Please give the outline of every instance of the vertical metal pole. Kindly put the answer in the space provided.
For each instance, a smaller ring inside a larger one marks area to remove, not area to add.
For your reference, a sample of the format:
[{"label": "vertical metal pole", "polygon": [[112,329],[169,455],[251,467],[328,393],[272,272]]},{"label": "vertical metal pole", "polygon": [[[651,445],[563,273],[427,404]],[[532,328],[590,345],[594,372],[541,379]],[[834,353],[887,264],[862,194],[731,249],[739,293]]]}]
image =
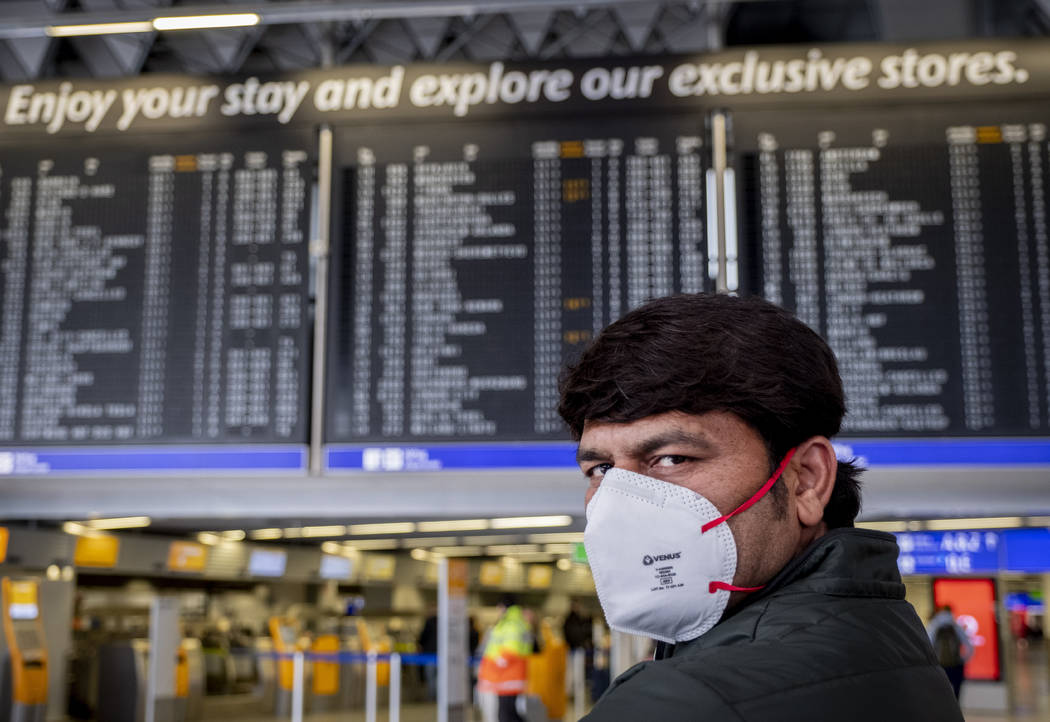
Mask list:
[{"label": "vertical metal pole", "polygon": [[304,706],[304,687],[305,657],[303,651],[296,651],[293,655],[293,681],[291,711],[291,718],[292,722],[303,722]]},{"label": "vertical metal pole", "polygon": [[724,46],[724,29],[726,13],[726,8],[723,3],[709,2],[703,8],[707,22],[707,51],[712,52],[722,50]]},{"label": "vertical metal pole", "polygon": [[448,722],[449,691],[448,678],[448,630],[449,604],[448,559],[442,556],[438,561],[438,636],[437,681],[437,722]]},{"label": "vertical metal pole", "polygon": [[[1045,606],[1045,600],[1050,599],[1050,574],[1044,573],[1040,575],[1041,578],[1044,604]],[[1050,636],[1046,632],[1046,622],[1047,616],[1044,611],[1043,621],[1044,635],[1043,634],[1044,653],[1050,658]],[[1044,685],[1050,685],[1050,665],[1043,669],[1046,676],[1044,680]]]},{"label": "vertical metal pole", "polygon": [[608,665],[610,677],[610,681],[614,680],[626,668],[621,668],[620,663],[620,659],[623,654],[622,650],[624,633],[614,630],[610,630],[610,636],[609,659]]},{"label": "vertical metal pole", "polygon": [[726,226],[726,203],[725,174],[727,163],[727,119],[725,113],[717,111],[712,114],[712,159],[715,176],[716,196],[715,200],[718,261],[717,269],[716,292],[721,293],[728,293]]},{"label": "vertical metal pole", "polygon": [[1005,606],[1006,596],[1008,592],[1005,580],[1000,575],[995,578],[995,607],[994,614],[999,623],[999,639],[995,640],[999,645],[1001,669],[1004,689],[1005,707],[1004,711],[1008,716],[1017,713],[1016,676],[1016,663],[1015,652],[1016,648],[1013,643],[1009,620],[1009,613]]},{"label": "vertical metal pole", "polygon": [[365,718],[366,722],[376,722],[377,718],[377,660],[375,651],[370,651],[367,653],[366,674],[366,685]]},{"label": "vertical metal pole", "polygon": [[330,239],[332,192],[333,133],[330,125],[325,124],[320,128],[318,144],[318,215],[317,238],[311,242],[310,253],[315,262],[315,301],[311,413],[310,460],[310,474],[319,475],[323,469],[323,447],[325,412],[325,375],[327,342],[328,290],[328,274]]},{"label": "vertical metal pole", "polygon": [[586,650],[579,648],[573,652],[572,666],[573,664],[573,675],[574,687],[573,691],[574,705],[574,719],[578,720],[582,718],[584,714],[586,689],[585,670],[585,658]]},{"label": "vertical metal pole", "polygon": [[388,714],[388,722],[399,722],[400,718],[401,690],[401,658],[399,653],[391,653],[390,660],[389,705]]}]

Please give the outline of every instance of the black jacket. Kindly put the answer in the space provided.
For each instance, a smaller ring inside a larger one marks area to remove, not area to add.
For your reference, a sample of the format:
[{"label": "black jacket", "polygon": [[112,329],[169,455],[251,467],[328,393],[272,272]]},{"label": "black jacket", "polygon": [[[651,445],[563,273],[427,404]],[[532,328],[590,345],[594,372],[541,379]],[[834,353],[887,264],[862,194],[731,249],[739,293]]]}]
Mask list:
[{"label": "black jacket", "polygon": [[896,564],[898,549],[891,535],[866,530],[840,529],[824,535],[788,565],[765,588],[731,611],[712,629],[700,638],[666,648],[663,659],[642,663],[621,674],[585,719],[589,722],[657,722],[698,721],[811,722],[822,720],[841,722],[962,722],[963,718],[945,674],[938,665],[921,622],[905,597]]}]

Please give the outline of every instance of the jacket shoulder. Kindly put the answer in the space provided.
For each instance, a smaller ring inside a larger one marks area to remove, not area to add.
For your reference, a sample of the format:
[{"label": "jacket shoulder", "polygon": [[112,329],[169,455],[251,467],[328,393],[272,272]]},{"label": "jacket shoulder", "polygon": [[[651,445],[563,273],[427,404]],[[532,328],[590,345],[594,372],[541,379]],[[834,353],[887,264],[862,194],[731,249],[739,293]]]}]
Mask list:
[{"label": "jacket shoulder", "polygon": [[904,601],[868,598],[831,598],[825,595],[799,594],[774,600],[766,609],[755,610],[745,619],[734,620],[739,627],[735,639],[727,644],[688,649],[668,660],[680,675],[718,691],[723,702],[741,718],[753,720],[788,720],[821,718],[820,713],[833,712],[855,720],[962,720],[944,673],[934,659],[926,634],[911,605]]},{"label": "jacket shoulder", "polygon": [[635,722],[653,719],[667,722],[675,720],[712,719],[727,722],[742,722],[743,718],[739,716],[714,687],[699,679],[662,662],[642,662],[619,676],[586,717],[581,722]]}]

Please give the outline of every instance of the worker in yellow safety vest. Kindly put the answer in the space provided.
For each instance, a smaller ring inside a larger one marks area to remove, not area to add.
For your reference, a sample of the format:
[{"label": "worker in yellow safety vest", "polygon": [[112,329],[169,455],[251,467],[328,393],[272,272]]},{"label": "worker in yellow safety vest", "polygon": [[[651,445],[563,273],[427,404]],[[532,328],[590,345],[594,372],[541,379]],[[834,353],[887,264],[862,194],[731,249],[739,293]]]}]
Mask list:
[{"label": "worker in yellow safety vest", "polygon": [[532,633],[524,611],[509,594],[501,602],[501,616],[489,633],[484,648],[478,676],[478,692],[498,695],[498,722],[524,722],[517,710],[517,697],[525,692],[527,676],[527,659],[534,649]]}]

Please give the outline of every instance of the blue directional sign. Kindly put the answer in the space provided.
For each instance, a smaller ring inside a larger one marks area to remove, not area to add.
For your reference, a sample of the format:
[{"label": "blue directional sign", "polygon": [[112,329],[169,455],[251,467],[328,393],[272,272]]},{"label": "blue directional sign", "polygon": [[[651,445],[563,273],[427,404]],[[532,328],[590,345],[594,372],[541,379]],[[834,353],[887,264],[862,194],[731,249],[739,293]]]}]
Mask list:
[{"label": "blue directional sign", "polygon": [[1034,573],[1050,571],[1050,528],[1026,528],[1008,530],[1003,533],[1005,546],[1002,564],[1003,570]]},{"label": "blue directional sign", "polygon": [[1000,562],[1000,552],[1002,545],[1002,533],[998,531],[982,530],[900,533],[895,535],[900,549],[898,565],[902,575],[921,574],[963,574],[998,571]]},{"label": "blue directional sign", "polygon": [[0,478],[7,476],[116,475],[198,472],[219,473],[305,471],[307,462],[307,448],[301,445],[136,446],[130,445],[121,447],[74,447],[0,448]]},{"label": "blue directional sign", "polygon": [[383,445],[353,446],[329,446],[326,453],[326,467],[331,470],[377,472],[430,471],[444,470],[538,468],[576,468],[575,454],[576,446],[572,442],[555,443],[513,444]]},{"label": "blue directional sign", "polygon": [[[433,443],[409,444],[395,442],[388,444],[377,443],[328,445],[325,456],[326,468],[335,471],[395,472],[465,469],[575,468],[575,444],[568,442],[549,442],[442,444]],[[984,439],[946,438],[940,439],[849,439],[835,441],[836,452],[840,458],[856,460],[859,465],[866,468],[901,466],[965,466],[1050,467],[1050,439]]]}]

